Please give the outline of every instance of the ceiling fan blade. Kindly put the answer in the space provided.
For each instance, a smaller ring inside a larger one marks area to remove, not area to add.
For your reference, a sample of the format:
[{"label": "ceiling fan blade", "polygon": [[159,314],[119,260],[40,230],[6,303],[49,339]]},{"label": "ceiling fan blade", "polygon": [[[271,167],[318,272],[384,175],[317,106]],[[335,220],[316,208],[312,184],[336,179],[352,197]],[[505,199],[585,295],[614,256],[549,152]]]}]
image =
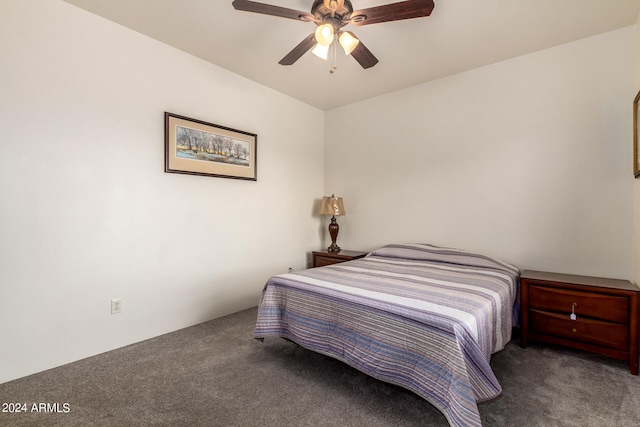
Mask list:
[{"label": "ceiling fan blade", "polygon": [[231,3],[236,10],[252,12],[298,20],[307,21],[312,21],[316,18],[311,13],[296,10],[267,4],[246,0],[235,0]]},{"label": "ceiling fan blade", "polygon": [[308,36],[288,53],[286,56],[279,61],[279,64],[284,65],[292,65],[309,50],[316,44],[315,33],[312,33]]},{"label": "ceiling fan blade", "polygon": [[360,41],[353,51],[351,52],[351,56],[365,69],[370,68],[377,64],[379,61],[364,44]]},{"label": "ceiling fan blade", "polygon": [[405,1],[368,8],[355,11],[351,14],[351,23],[356,26],[359,26],[392,21],[408,19],[429,16],[434,8],[434,0],[407,0]]}]

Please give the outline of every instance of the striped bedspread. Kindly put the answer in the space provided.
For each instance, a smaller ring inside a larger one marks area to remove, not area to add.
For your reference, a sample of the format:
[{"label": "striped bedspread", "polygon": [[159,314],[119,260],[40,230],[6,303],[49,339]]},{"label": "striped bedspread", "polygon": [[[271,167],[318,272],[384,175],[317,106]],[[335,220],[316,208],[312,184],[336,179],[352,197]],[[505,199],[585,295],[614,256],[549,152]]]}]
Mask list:
[{"label": "striped bedspread", "polygon": [[509,342],[519,302],[518,289],[519,272],[516,267],[482,255],[424,244],[399,244],[385,246],[358,260],[271,277],[265,285],[259,307],[254,337],[280,336],[291,340],[306,348],[338,359],[375,378],[402,386],[421,396],[441,411],[452,426],[482,426],[476,403],[497,397],[501,392],[501,387],[490,367],[490,357]]}]

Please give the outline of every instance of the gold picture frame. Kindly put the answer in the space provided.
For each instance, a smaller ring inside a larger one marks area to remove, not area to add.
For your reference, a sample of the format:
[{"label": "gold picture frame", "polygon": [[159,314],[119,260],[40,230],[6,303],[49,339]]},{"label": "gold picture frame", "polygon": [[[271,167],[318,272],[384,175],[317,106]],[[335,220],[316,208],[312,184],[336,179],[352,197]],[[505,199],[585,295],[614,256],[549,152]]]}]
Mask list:
[{"label": "gold picture frame", "polygon": [[639,108],[640,100],[640,93],[639,91],[634,100],[633,107],[633,166],[634,174],[635,178],[640,178],[640,153],[638,147],[638,137],[639,125],[638,121],[640,120]]},{"label": "gold picture frame", "polygon": [[257,135],[252,133],[217,125],[167,112],[165,112],[165,172],[257,181]]}]

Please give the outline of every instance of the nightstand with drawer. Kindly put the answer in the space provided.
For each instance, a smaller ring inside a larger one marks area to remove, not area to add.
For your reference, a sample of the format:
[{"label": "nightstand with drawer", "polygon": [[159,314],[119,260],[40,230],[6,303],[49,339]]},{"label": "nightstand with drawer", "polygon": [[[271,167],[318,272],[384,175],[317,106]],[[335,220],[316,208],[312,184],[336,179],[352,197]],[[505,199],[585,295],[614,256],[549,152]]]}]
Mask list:
[{"label": "nightstand with drawer", "polygon": [[638,375],[638,297],[640,290],[629,281],[622,280],[525,270],[521,276],[521,347],[526,347],[530,341],[543,342],[568,346],[627,361],[632,374]]},{"label": "nightstand with drawer", "polygon": [[367,256],[368,252],[342,250],[339,252],[330,252],[326,250],[321,251],[312,251],[312,267],[319,267],[349,261]]}]

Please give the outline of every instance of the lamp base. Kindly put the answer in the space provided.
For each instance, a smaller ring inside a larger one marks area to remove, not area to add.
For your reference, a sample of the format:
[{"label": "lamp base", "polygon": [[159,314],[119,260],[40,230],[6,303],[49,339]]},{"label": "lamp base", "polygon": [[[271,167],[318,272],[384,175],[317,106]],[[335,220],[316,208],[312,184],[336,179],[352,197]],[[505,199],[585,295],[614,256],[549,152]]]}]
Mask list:
[{"label": "lamp base", "polygon": [[331,236],[332,242],[331,246],[327,249],[329,253],[330,252],[340,252],[340,248],[336,243],[337,238],[339,231],[339,226],[337,223],[335,216],[332,216],[331,221],[328,228],[330,236]]},{"label": "lamp base", "polygon": [[330,245],[327,249],[327,251],[333,253],[337,253],[341,251],[341,249],[334,241],[331,246]]}]

